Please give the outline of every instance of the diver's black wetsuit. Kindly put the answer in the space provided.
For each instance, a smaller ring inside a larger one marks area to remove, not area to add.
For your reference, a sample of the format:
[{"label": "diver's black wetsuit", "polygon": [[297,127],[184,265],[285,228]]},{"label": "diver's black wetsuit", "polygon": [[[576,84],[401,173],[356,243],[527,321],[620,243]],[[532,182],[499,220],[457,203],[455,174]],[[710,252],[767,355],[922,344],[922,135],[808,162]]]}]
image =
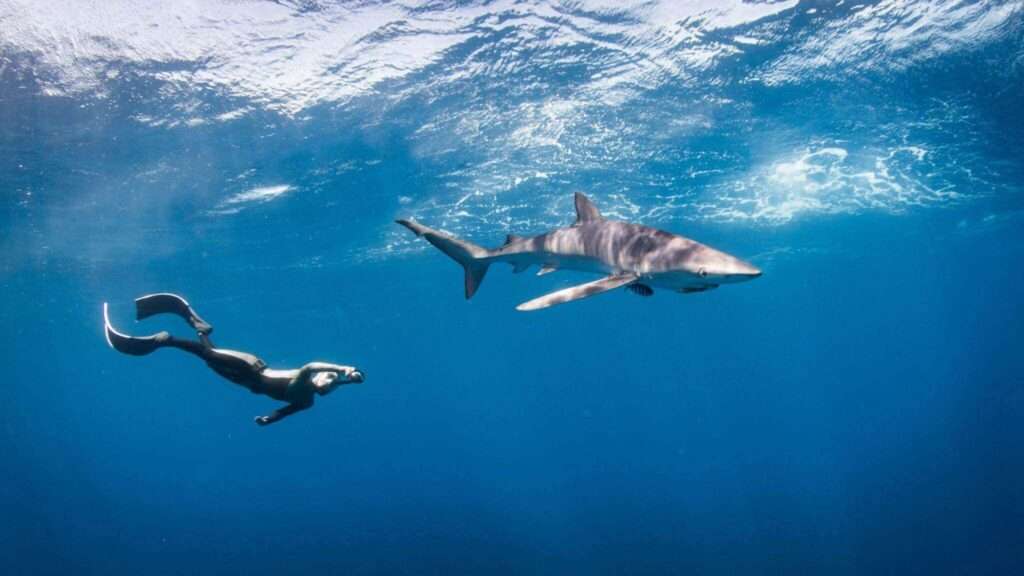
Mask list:
[{"label": "diver's black wetsuit", "polygon": [[177,348],[191,353],[203,359],[213,371],[232,382],[245,387],[254,393],[266,395],[278,400],[287,401],[287,383],[280,378],[268,378],[263,375],[268,366],[263,360],[251,354],[239,351],[217,348],[206,334],[199,334],[199,341],[186,340],[170,336],[160,345]]},{"label": "diver's black wetsuit", "polygon": [[[199,317],[184,299],[174,294],[163,293],[145,296],[136,300],[137,316],[139,320],[161,313],[172,313],[184,318],[197,332],[199,341],[177,338],[165,331],[147,337],[135,337],[118,332],[110,323],[105,304],[104,309],[106,337],[111,347],[125,354],[142,356],[164,347],[177,348],[198,356],[217,374],[258,394],[262,394],[290,404],[277,410],[271,415],[257,418],[257,423],[265,425],[312,406],[316,394],[325,394],[339,384],[363,381],[362,373],[351,367],[325,363],[309,363],[300,369],[286,370],[272,370],[259,358],[251,354],[239,351],[217,348],[208,337],[214,328]],[[334,374],[325,382],[314,383],[312,378],[320,373]]]}]

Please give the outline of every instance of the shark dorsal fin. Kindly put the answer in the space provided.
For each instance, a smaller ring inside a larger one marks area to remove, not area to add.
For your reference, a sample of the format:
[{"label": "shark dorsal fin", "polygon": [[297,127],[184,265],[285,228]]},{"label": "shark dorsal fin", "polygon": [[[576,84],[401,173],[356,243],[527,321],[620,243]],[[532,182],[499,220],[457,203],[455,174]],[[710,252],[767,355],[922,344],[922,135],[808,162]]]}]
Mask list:
[{"label": "shark dorsal fin", "polygon": [[508,234],[505,241],[504,245],[508,245],[520,241],[524,239],[524,237],[513,234]]},{"label": "shark dorsal fin", "polygon": [[603,219],[599,211],[593,203],[582,192],[575,192],[575,204],[577,215],[576,225],[586,222],[599,221]]}]

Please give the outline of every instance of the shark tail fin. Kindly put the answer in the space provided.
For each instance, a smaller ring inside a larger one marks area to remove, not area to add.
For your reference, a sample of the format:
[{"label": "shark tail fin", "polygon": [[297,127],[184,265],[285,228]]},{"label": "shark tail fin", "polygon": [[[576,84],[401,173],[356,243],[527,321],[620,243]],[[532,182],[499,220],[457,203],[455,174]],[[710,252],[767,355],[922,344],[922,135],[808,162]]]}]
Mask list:
[{"label": "shark tail fin", "polygon": [[400,219],[395,221],[412,231],[418,236],[422,237],[457,262],[462,265],[465,271],[465,296],[468,300],[476,293],[486,274],[490,263],[487,259],[491,252],[480,246],[428,227],[411,220]]}]

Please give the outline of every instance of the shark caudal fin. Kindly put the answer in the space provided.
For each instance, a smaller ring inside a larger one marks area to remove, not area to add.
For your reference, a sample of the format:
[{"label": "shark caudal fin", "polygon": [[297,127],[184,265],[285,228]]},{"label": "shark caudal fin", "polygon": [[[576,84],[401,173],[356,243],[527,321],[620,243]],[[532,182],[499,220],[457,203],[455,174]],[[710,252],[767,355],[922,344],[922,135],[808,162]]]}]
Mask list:
[{"label": "shark caudal fin", "polygon": [[465,296],[468,300],[476,293],[487,272],[490,262],[485,259],[491,254],[488,250],[480,246],[428,227],[411,220],[401,219],[395,221],[426,240],[463,266],[465,270]]}]

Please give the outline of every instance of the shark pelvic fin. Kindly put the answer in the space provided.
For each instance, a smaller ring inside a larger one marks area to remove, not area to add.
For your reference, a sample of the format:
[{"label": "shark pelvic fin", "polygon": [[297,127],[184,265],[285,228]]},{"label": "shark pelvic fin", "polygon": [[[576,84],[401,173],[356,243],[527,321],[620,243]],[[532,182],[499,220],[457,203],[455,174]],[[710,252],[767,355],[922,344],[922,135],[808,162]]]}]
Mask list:
[{"label": "shark pelvic fin", "polygon": [[608,276],[598,280],[564,289],[542,296],[519,305],[516,309],[520,311],[531,311],[541,309],[571,301],[585,298],[611,290],[634,282],[638,277],[634,274],[621,274]]},{"label": "shark pelvic fin", "polygon": [[604,220],[597,208],[590,199],[580,192],[576,192],[574,196],[577,215],[576,225],[587,222]]}]

